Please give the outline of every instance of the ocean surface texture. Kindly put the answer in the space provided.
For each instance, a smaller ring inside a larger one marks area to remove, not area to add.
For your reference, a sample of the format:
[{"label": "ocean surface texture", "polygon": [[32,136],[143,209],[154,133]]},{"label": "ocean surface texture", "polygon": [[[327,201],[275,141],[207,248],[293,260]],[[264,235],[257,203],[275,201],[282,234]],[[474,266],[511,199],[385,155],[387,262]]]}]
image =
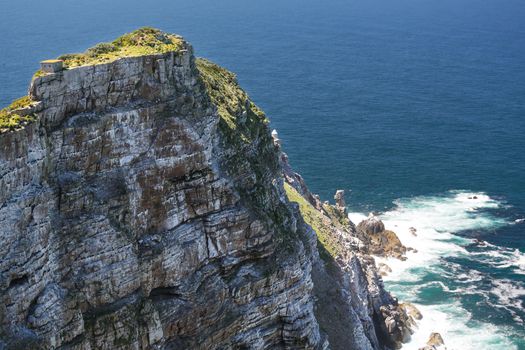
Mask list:
[{"label": "ocean surface texture", "polygon": [[[346,189],[351,217],[357,222],[371,211],[378,212],[388,228],[397,232],[405,245],[415,248],[406,262],[387,261],[394,271],[384,282],[400,298],[420,306],[424,317],[414,340],[403,348],[416,349],[424,344],[431,330],[441,332],[449,349],[466,350],[525,349],[525,222],[525,172],[525,2],[521,0],[276,0],[256,1],[166,0],[58,1],[0,0],[0,106],[26,93],[28,83],[40,60],[83,49],[145,25],[181,34],[193,43],[197,53],[237,72],[240,82],[270,117],[296,170],[304,176],[309,186],[324,199],[331,199],[336,189]],[[416,228],[417,237],[409,233],[410,226]]]}]

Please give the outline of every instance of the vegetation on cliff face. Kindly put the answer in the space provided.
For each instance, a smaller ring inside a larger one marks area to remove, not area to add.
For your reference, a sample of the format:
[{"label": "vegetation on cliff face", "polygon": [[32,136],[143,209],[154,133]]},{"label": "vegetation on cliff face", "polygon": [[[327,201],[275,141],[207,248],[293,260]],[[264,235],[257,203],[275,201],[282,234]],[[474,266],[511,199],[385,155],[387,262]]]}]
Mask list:
[{"label": "vegetation on cliff face", "polygon": [[29,123],[35,119],[32,115],[25,115],[16,112],[19,110],[28,107],[33,103],[29,97],[30,96],[24,96],[12,102],[9,106],[5,108],[0,110],[0,132],[17,129]]},{"label": "vegetation on cliff face", "polygon": [[[201,77],[209,95],[212,100],[217,107],[221,119],[219,127],[232,136],[239,136],[241,141],[249,143],[253,141],[253,137],[258,136],[259,127],[263,126],[269,123],[264,113],[254,104],[249,99],[247,94],[239,86],[235,74],[205,59],[199,58],[196,61]],[[246,114],[246,118],[239,117],[244,111]]]},{"label": "vegetation on cliff face", "polygon": [[176,35],[165,33],[157,29],[148,27],[144,27],[122,36],[110,43],[100,43],[82,53],[66,54],[57,58],[63,60],[66,68],[70,68],[85,65],[107,63],[123,57],[131,57],[154,54],[164,53],[181,50],[183,41],[181,37]]},{"label": "vegetation on cliff face", "polygon": [[330,227],[332,221],[315,208],[289,184],[285,182],[284,187],[289,201],[299,204],[299,209],[304,220],[317,233],[318,241],[333,258],[340,254],[341,247],[333,237]]},{"label": "vegetation on cliff face", "polygon": [[235,74],[205,59],[199,58],[196,62],[201,80],[211,101],[216,107],[220,118],[218,125],[219,132],[222,138],[224,152],[222,160],[237,189],[243,200],[252,210],[272,223],[277,233],[275,237],[278,248],[293,249],[294,235],[291,223],[293,215],[285,204],[279,200],[279,195],[275,181],[280,175],[278,156],[267,126],[269,121],[265,115],[249,98],[245,91],[239,86]]}]

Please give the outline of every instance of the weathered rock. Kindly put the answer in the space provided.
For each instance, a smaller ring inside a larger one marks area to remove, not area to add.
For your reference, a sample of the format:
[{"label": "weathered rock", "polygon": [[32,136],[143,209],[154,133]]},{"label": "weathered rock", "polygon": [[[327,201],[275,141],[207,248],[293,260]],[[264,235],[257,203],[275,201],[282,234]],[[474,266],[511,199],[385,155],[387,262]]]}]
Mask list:
[{"label": "weathered rock", "polygon": [[404,308],[408,315],[412,317],[416,320],[421,320],[423,317],[421,313],[413,304],[406,302],[403,303],[399,305],[403,308]]},{"label": "weathered rock", "polygon": [[415,325],[406,312],[390,294],[385,290],[374,260],[368,253],[370,249],[370,242],[360,240],[361,233],[347,217],[342,215],[337,207],[325,203],[318,210],[303,197],[298,197],[299,193],[292,185],[295,181],[293,173],[288,173],[286,178],[290,186],[286,188],[290,200],[297,202],[305,220],[317,232],[319,257],[313,266],[314,292],[317,300],[315,312],[318,320],[326,334],[332,347],[336,349],[370,349],[399,348],[403,342],[408,341]]},{"label": "weathered rock", "polygon": [[378,266],[378,271],[381,276],[387,276],[390,272],[391,274],[392,270],[388,265],[383,263],[379,263]]},{"label": "weathered rock", "polygon": [[383,256],[387,256],[394,257],[401,260],[405,260],[406,248],[402,244],[397,236],[394,232],[389,230],[386,230],[381,232],[370,237],[370,243],[369,252],[374,255]]},{"label": "weathered rock", "polygon": [[368,218],[360,222],[357,227],[358,237],[362,240],[367,243],[367,253],[378,256],[389,257],[394,257],[401,260],[406,260],[405,256],[407,249],[401,242],[395,232],[385,229],[384,223],[377,217],[371,213]]},{"label": "weathered rock", "polygon": [[441,335],[438,333],[432,333],[430,336],[428,342],[427,340],[427,345],[434,346],[439,346],[444,345],[444,342]]},{"label": "weathered rock", "polygon": [[345,191],[343,190],[337,190],[334,196],[334,199],[337,207],[344,208],[346,208],[345,195]]},{"label": "weathered rock", "polygon": [[439,333],[433,332],[430,336],[425,347],[420,348],[420,350],[442,350],[440,349],[446,350],[446,348],[442,337]]},{"label": "weathered rock", "polygon": [[372,213],[370,213],[367,219],[366,219],[362,221],[358,224],[358,229],[359,229],[363,232],[369,235],[373,235],[384,231],[385,229],[384,223],[376,216]]}]

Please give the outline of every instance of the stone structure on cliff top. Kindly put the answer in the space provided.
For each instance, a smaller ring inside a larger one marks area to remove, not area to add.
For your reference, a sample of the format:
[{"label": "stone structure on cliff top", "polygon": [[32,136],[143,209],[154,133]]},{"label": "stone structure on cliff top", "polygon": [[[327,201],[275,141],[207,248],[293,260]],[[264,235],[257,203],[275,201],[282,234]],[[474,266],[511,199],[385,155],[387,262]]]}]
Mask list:
[{"label": "stone structure on cliff top", "polygon": [[0,132],[0,341],[0,348],[15,349],[378,349],[397,348],[410,337],[413,320],[385,289],[356,227],[334,207],[323,204],[309,192],[301,177],[292,171],[280,149],[272,141],[265,116],[238,85],[234,75],[208,61],[194,58],[192,47],[182,39],[148,28],[139,30],[90,52],[89,56],[68,56],[61,71],[38,73],[30,84],[28,105],[8,112],[34,116],[31,122]]}]

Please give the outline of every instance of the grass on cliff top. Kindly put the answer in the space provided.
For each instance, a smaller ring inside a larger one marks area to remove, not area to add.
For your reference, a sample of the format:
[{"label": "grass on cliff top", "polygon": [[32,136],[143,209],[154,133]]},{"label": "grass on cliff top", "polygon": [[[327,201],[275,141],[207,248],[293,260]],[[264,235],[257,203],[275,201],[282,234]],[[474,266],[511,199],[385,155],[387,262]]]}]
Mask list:
[{"label": "grass on cliff top", "polygon": [[29,96],[24,96],[14,101],[7,107],[0,110],[0,132],[8,130],[13,130],[25,125],[34,120],[33,116],[23,116],[15,112],[18,110],[30,106],[32,102]]},{"label": "grass on cliff top", "polygon": [[[109,43],[100,43],[82,53],[66,54],[57,58],[63,60],[65,68],[69,68],[87,65],[106,63],[111,62],[123,57],[133,57],[145,55],[164,53],[181,50],[183,41],[182,38],[176,35],[165,33],[158,29],[148,27],[144,27],[124,35]],[[43,75],[42,71],[36,71],[35,76]]]},{"label": "grass on cliff top", "polygon": [[[227,128],[230,134],[234,133],[240,136],[241,140],[248,143],[252,141],[252,137],[251,132],[260,127],[269,123],[269,121],[261,110],[249,100],[248,96],[239,85],[235,74],[205,59],[200,58],[196,60],[198,70],[209,95],[213,103],[217,106],[219,115],[222,122],[220,126]],[[247,116],[246,120],[238,120],[237,116],[242,106],[246,107]],[[245,106],[247,101],[249,102],[249,106]]]},{"label": "grass on cliff top", "polygon": [[284,187],[289,201],[294,202],[299,204],[299,209],[304,220],[316,232],[318,240],[330,255],[334,258],[341,253],[341,248],[337,242],[332,236],[331,226],[331,220],[323,215],[322,213],[315,208],[289,184],[285,182]]}]

